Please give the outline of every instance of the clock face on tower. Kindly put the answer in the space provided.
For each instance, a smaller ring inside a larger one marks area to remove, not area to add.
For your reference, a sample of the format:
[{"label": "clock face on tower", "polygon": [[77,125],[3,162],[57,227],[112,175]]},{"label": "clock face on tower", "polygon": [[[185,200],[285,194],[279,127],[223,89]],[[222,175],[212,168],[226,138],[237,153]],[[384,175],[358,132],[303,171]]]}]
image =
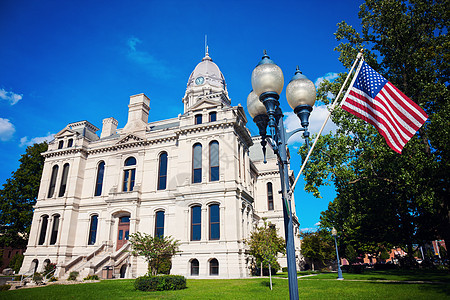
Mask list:
[{"label": "clock face on tower", "polygon": [[201,75],[199,78],[198,76],[195,80],[195,84],[197,85],[200,85],[204,83],[204,79]]}]

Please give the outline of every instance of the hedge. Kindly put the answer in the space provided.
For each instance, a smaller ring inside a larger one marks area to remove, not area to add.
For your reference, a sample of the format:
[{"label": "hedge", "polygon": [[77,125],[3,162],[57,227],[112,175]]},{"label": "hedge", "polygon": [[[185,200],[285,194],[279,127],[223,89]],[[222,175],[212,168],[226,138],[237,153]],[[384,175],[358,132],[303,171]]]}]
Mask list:
[{"label": "hedge", "polygon": [[146,276],[138,277],[135,281],[134,285],[136,290],[147,291],[154,291],[173,290],[177,290],[186,288],[186,279],[184,276],[176,275],[164,275],[160,276]]}]

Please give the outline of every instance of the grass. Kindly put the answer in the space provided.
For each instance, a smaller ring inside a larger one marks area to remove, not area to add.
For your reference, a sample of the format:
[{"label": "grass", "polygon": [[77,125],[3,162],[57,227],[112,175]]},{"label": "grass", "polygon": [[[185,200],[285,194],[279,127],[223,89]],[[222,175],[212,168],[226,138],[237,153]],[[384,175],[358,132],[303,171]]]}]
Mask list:
[{"label": "grass", "polygon": [[[269,278],[249,278],[251,279],[209,280],[203,280],[187,279],[187,289],[175,291],[153,292],[143,292],[134,290],[133,280],[107,280],[96,283],[87,283],[72,285],[55,285],[43,287],[1,292],[0,299],[288,299],[288,281],[284,278],[273,278],[274,288],[271,292],[268,286]],[[344,274],[344,278],[352,280],[336,281],[336,273],[323,274],[299,280],[299,293],[301,299],[329,299],[333,298],[346,299],[450,299],[450,287],[449,274],[440,272],[426,274],[445,284],[422,283],[393,283],[386,280],[399,280],[403,281],[425,277],[416,272],[405,272],[401,274],[393,274],[391,270],[369,274]],[[372,278],[379,279],[387,281],[368,281]]]}]

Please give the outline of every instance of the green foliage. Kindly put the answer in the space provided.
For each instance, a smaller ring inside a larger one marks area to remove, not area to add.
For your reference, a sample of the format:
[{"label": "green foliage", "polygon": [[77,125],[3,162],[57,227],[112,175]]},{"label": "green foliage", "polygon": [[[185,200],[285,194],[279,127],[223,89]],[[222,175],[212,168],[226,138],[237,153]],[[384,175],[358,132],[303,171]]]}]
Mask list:
[{"label": "green foliage", "polygon": [[138,277],[135,281],[134,286],[136,290],[147,291],[154,291],[173,290],[186,289],[186,279],[184,276],[176,275],[163,275],[161,276],[146,276]]},{"label": "green foliage", "polygon": [[37,272],[35,272],[32,277],[32,281],[36,283],[37,284],[41,284],[43,280],[43,277],[41,273]]},{"label": "green foliage", "polygon": [[[449,54],[450,39],[447,34],[450,20],[445,12],[449,11],[448,1],[366,0],[359,13],[362,30],[361,34],[345,22],[339,23],[336,38],[341,42],[336,49],[340,54],[340,60],[346,68],[350,67],[360,49],[364,48],[365,59],[369,64],[425,110],[430,118],[416,135],[408,142],[400,155],[390,149],[380,134],[370,125],[341,109],[334,109],[332,119],[338,128],[336,133],[321,136],[305,169],[306,189],[317,197],[321,197],[318,188],[332,180],[338,196],[321,215],[321,228],[340,227],[343,232],[341,240],[345,246],[352,245],[357,252],[378,253],[384,248],[406,245],[408,254],[413,255],[412,243],[421,244],[438,237],[450,242],[450,219],[448,198],[450,166],[450,127]],[[326,81],[318,89],[318,99],[327,104],[330,102],[329,93],[336,96],[346,76],[343,72],[334,82]],[[304,160],[307,153],[304,146],[300,151]]]},{"label": "green foliage", "polygon": [[351,264],[356,262],[358,255],[358,254],[352,245],[347,245],[345,251],[344,256],[348,261]]},{"label": "green foliage", "polygon": [[75,271],[72,272],[71,273],[70,271],[69,276],[67,280],[71,281],[75,281],[77,278],[79,274],[79,272]]},{"label": "green foliage", "polygon": [[313,263],[317,263],[321,265],[321,266],[326,265],[328,261],[336,259],[334,241],[331,235],[328,231],[324,230],[320,230],[316,232],[302,232],[300,235],[302,239],[302,245],[301,252],[304,257],[310,259]]},{"label": "green foliage", "polygon": [[53,282],[58,281],[58,278],[53,276],[49,279],[49,282]]},{"label": "green foliage", "polygon": [[364,265],[342,265],[341,268],[342,272],[347,273],[357,274],[361,274],[363,273],[365,268]]},{"label": "green foliage", "polygon": [[147,262],[152,275],[155,275],[162,272],[170,272],[170,266],[168,266],[168,260],[170,263],[172,256],[179,252],[179,241],[169,236],[157,237],[159,236],[154,237],[145,233],[138,232],[130,235],[131,250],[130,252],[134,255],[143,256]]},{"label": "green foliage", "polygon": [[273,227],[264,220],[264,224],[262,227],[258,227],[251,232],[250,238],[245,241],[248,245],[250,250],[249,251],[250,255],[255,257],[258,268],[262,262],[265,268],[272,267],[276,270],[279,270],[279,265],[277,261],[277,257],[278,253],[285,254],[285,242],[283,238],[278,235],[275,227]]},{"label": "green foliage", "polygon": [[0,246],[10,246],[14,248],[25,248],[27,243],[33,212],[33,205],[35,204],[38,193],[44,161],[41,153],[47,150],[48,144],[45,142],[27,147],[26,152],[20,159],[20,166],[11,176],[6,182],[0,190]]},{"label": "green foliage", "polygon": [[0,285],[0,292],[7,291],[11,288],[11,285],[5,284],[4,285]]},{"label": "green foliage", "polygon": [[381,252],[379,257],[384,261],[390,258],[390,253],[385,249],[384,248]]},{"label": "green foliage", "polygon": [[96,274],[92,275],[89,275],[82,280],[99,280],[99,279],[98,275],[94,275]]},{"label": "green foliage", "polygon": [[54,273],[52,273],[56,268],[56,264],[54,263],[49,263],[45,266],[44,270],[43,275],[45,278],[48,278],[54,275]]},{"label": "green foliage", "polygon": [[8,267],[12,268],[16,273],[18,273],[22,265],[24,257],[23,254],[17,253],[11,259],[8,265]]}]

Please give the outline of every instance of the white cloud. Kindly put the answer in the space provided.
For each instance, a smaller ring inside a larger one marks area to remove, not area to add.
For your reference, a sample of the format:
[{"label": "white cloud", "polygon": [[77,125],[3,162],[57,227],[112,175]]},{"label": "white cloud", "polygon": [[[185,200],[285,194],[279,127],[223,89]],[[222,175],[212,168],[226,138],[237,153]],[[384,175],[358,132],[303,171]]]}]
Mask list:
[{"label": "white cloud", "polygon": [[325,74],[325,76],[317,78],[314,84],[315,84],[316,88],[318,88],[323,81],[326,80],[332,81],[338,77],[339,76],[338,73],[330,72],[329,72]]},{"label": "white cloud", "polygon": [[161,61],[156,58],[148,52],[138,50],[137,45],[143,43],[140,39],[136,37],[132,37],[127,40],[128,51],[127,55],[129,59],[144,68],[153,76],[159,78],[163,77],[164,78],[171,78],[171,73],[168,67]]},{"label": "white cloud", "polygon": [[315,226],[320,226],[321,224],[322,223],[318,222],[313,225]]},{"label": "white cloud", "polygon": [[310,227],[306,228],[301,228],[300,231],[303,232],[313,232],[317,231],[317,228],[313,227]]},{"label": "white cloud", "polygon": [[[319,132],[322,125],[328,115],[328,111],[327,106],[323,105],[319,106],[314,106],[313,110],[311,113],[309,121],[310,123],[308,129],[311,134],[311,136]],[[291,112],[287,112],[285,115],[284,124],[288,132],[292,131],[298,128],[301,128],[301,124],[299,118],[295,113]],[[302,143],[304,142],[302,132],[299,132],[289,139],[288,144],[291,145],[298,142]],[[334,132],[338,127],[329,119],[322,133],[323,134]]]},{"label": "white cloud", "polygon": [[54,134],[52,133],[47,133],[47,136],[41,137],[35,137],[30,139],[29,140],[27,136],[21,138],[19,146],[22,147],[26,146],[30,146],[36,143],[40,143],[46,141],[48,142],[54,139]]},{"label": "white cloud", "polygon": [[11,139],[15,131],[15,127],[14,126],[9,120],[9,119],[0,118],[0,140],[3,141],[7,141]]},{"label": "white cloud", "polygon": [[17,94],[13,92],[4,90],[5,89],[0,89],[0,99],[4,100],[10,103],[11,106],[14,105],[20,101],[23,97],[23,95],[21,94]]}]

